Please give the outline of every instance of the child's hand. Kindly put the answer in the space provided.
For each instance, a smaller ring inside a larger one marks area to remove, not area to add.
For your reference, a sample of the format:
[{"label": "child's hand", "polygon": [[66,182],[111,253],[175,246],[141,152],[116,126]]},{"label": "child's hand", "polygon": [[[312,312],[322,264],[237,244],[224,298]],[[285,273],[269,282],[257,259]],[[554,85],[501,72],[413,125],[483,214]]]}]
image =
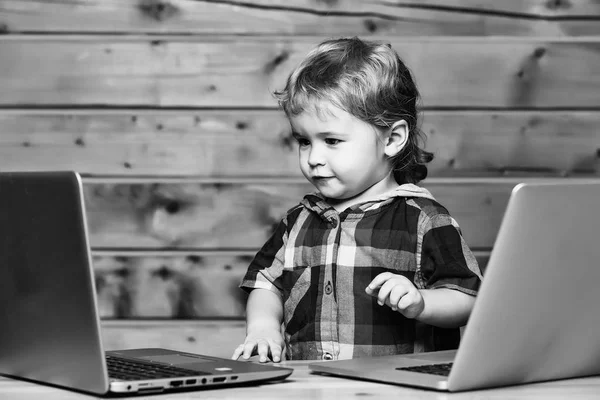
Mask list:
[{"label": "child's hand", "polygon": [[377,297],[379,305],[387,304],[393,311],[398,311],[408,318],[415,318],[419,316],[424,308],[424,301],[420,292],[409,279],[401,275],[397,275],[389,272],[385,272],[376,276],[366,288],[366,293],[372,296]]},{"label": "child's hand", "polygon": [[285,351],[284,341],[281,332],[277,330],[260,330],[262,331],[249,332],[245,340],[244,344],[239,345],[235,350],[232,356],[232,360],[237,360],[241,355],[244,359],[248,359],[252,356],[258,354],[260,362],[267,362],[269,358],[274,362],[280,362],[284,357],[284,349]]}]

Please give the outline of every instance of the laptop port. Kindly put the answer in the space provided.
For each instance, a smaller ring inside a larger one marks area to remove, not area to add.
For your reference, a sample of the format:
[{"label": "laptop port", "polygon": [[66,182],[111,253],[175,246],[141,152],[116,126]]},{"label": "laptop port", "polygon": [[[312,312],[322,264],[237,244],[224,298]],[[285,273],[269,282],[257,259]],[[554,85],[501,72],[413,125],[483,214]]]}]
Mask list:
[{"label": "laptop port", "polygon": [[224,382],[226,381],[226,377],[217,377],[213,379],[213,383],[219,383]]},{"label": "laptop port", "polygon": [[175,380],[170,382],[170,386],[175,387],[179,387],[183,385],[183,380]]},{"label": "laptop port", "polygon": [[195,379],[187,379],[186,381],[185,379],[185,384],[188,385],[194,384],[198,381]]},{"label": "laptop port", "polygon": [[231,379],[233,381],[237,380],[238,378],[238,376],[231,376],[230,380]]}]

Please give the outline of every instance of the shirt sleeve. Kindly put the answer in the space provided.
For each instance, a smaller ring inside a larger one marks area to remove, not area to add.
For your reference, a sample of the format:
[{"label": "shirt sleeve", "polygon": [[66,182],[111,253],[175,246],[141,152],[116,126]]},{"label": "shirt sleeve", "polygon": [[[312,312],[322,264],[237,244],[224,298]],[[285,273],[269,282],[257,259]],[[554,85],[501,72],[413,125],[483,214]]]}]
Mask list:
[{"label": "shirt sleeve", "polygon": [[285,245],[287,241],[287,225],[285,217],[278,225],[272,235],[255,256],[249,266],[245,275],[239,287],[248,292],[256,288],[267,289],[281,296],[283,292],[280,278],[283,270],[284,262]]},{"label": "shirt sleeve", "polygon": [[468,294],[476,295],[480,287],[482,276],[480,268],[476,259],[464,239],[456,221],[449,214],[438,214],[432,217],[425,217],[419,228],[423,235],[419,235],[418,248],[417,273],[415,277],[417,286],[421,288],[446,288],[455,289]]}]

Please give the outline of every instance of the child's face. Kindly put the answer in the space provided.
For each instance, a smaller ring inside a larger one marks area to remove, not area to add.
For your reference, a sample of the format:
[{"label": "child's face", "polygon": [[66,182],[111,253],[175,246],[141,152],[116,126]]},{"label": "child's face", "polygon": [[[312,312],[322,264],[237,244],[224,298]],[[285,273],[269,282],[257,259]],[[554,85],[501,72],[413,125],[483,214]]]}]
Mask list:
[{"label": "child's face", "polygon": [[352,205],[389,190],[389,187],[381,183],[383,179],[389,176],[390,164],[384,152],[384,140],[375,127],[328,103],[320,103],[317,111],[312,109],[290,118],[293,134],[299,144],[299,155],[300,167],[305,177],[319,190],[321,194],[332,202],[352,200]]}]

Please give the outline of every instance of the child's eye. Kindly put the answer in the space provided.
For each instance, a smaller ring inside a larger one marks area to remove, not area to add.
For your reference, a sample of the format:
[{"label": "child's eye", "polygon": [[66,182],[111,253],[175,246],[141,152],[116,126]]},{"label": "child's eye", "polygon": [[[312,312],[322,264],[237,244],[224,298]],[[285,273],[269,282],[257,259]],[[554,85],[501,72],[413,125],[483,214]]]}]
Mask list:
[{"label": "child's eye", "polygon": [[340,143],[342,141],[338,139],[328,138],[326,140],[325,138],[325,143],[329,145],[336,145]]},{"label": "child's eye", "polygon": [[310,145],[310,141],[306,139],[302,138],[296,138],[297,142],[298,142],[299,146],[304,147]]}]

